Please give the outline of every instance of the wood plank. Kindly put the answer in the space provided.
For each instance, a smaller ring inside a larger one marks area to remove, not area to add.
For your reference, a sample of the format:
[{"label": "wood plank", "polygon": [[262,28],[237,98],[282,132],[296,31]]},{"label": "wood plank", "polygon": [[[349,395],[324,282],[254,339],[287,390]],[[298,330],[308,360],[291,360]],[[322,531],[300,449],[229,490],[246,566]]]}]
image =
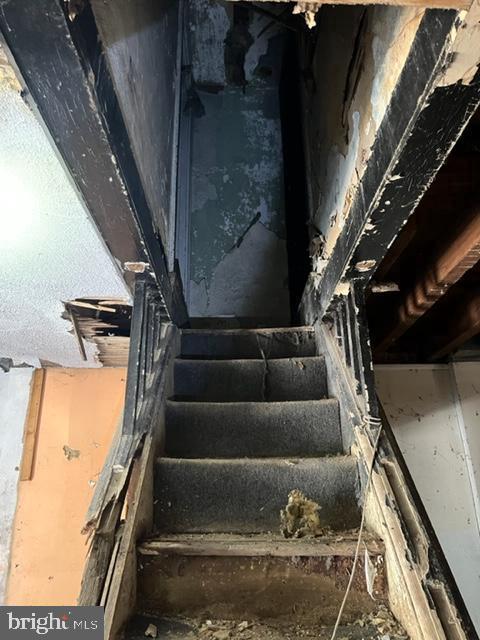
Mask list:
[{"label": "wood plank", "polygon": [[[319,9],[323,5],[375,5],[398,6],[407,6],[430,9],[468,9],[472,4],[471,0],[379,0],[311,0],[306,4],[311,5],[318,5]],[[273,0],[280,3],[290,2],[290,0]],[[257,0],[246,0],[246,2],[256,2]],[[260,2],[267,2],[270,0],[258,0]],[[239,0],[229,0],[232,2],[241,1]]]},{"label": "wood plank", "polygon": [[37,434],[42,402],[45,376],[45,369],[36,369],[33,374],[31,383],[29,404],[24,433],[23,444],[23,452],[20,473],[20,480],[24,481],[31,480],[33,475],[33,468],[36,446]]},{"label": "wood plank", "polygon": [[113,640],[117,637],[120,630],[133,612],[136,602],[137,569],[136,554],[136,546],[138,539],[151,530],[153,519],[153,467],[155,456],[155,442],[151,435],[147,435],[141,455],[134,463],[134,468],[127,492],[131,498],[128,504],[128,513],[120,543],[111,582],[108,588],[108,594],[103,594],[102,599],[105,603],[105,639]]},{"label": "wood plank", "polygon": [[[333,557],[353,557],[358,538],[354,533],[343,536],[329,536],[307,539],[294,539],[288,540],[278,536],[230,536],[226,535],[218,536],[199,535],[195,536],[180,536],[148,541],[140,545],[138,549],[139,553],[144,556],[167,554],[194,556],[282,557]],[[370,555],[382,555],[384,547],[381,541],[369,535],[364,535],[362,549],[367,549]]]}]

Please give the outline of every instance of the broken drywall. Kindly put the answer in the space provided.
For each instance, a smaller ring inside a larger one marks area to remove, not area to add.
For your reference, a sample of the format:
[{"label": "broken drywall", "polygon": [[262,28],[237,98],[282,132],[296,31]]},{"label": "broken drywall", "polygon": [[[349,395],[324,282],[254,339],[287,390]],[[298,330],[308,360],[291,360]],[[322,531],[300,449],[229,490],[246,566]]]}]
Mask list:
[{"label": "broken drywall", "polygon": [[324,7],[315,32],[316,44],[312,61],[304,77],[305,139],[308,171],[312,178],[309,182],[309,203],[312,227],[325,238],[322,254],[318,255],[313,251],[313,270],[321,273],[349,214],[350,208],[369,158],[372,146],[423,15],[423,10],[416,8],[388,7],[357,7]]},{"label": "broken drywall", "polygon": [[190,315],[232,315],[281,319],[288,318],[287,258],[285,243],[285,225],[282,144],[278,89],[284,38],[283,30],[275,24],[262,33],[269,21],[266,17],[226,4],[194,0],[190,19],[190,33],[192,42],[195,109],[193,115],[190,242],[191,252]]},{"label": "broken drywall", "polygon": [[94,359],[95,349],[94,345],[86,345],[87,361],[83,361],[75,337],[69,333],[69,325],[62,319],[63,301],[86,296],[129,298],[129,293],[118,270],[97,231],[39,122],[24,102],[16,87],[8,80],[0,82],[0,190],[1,196],[0,219],[2,235],[0,281],[0,356],[12,358],[16,363],[27,362],[38,366],[40,360],[64,366],[96,366]]},{"label": "broken drywall", "polygon": [[480,0],[475,0],[468,12],[465,11],[460,13],[464,22],[457,28],[451,30],[450,38],[454,42],[452,54],[446,66],[445,72],[438,85],[439,87],[460,83],[466,85],[471,83],[477,72],[480,65],[480,54],[478,44],[480,36]]}]

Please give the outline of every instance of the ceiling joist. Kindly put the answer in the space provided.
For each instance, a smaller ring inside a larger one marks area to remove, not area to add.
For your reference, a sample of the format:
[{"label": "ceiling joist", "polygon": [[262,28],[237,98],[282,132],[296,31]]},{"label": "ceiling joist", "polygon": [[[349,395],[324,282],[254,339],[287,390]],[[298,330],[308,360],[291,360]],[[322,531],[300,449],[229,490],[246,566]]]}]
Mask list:
[{"label": "ceiling joist", "polygon": [[472,293],[457,309],[450,320],[444,337],[438,341],[428,359],[432,361],[441,359],[456,350],[463,344],[475,336],[480,332],[480,293]]},{"label": "ceiling joist", "polygon": [[394,319],[383,333],[374,348],[376,355],[382,354],[440,299],[460,278],[480,260],[480,212],[476,207],[470,214],[454,236],[448,238],[445,244],[431,264],[420,276],[413,287],[406,293],[393,314]]}]

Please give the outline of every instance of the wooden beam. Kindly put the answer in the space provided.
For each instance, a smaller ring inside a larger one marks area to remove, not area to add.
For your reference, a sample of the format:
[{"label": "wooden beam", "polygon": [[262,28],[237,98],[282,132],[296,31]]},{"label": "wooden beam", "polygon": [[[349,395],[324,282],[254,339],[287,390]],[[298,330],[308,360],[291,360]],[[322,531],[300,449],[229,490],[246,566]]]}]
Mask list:
[{"label": "wooden beam", "polygon": [[34,371],[31,382],[28,412],[25,424],[23,444],[23,452],[20,470],[20,481],[31,480],[33,475],[33,465],[36,447],[37,434],[44,388],[45,370],[41,368]]},{"label": "wooden beam", "polygon": [[452,318],[448,325],[445,337],[439,341],[429,356],[428,360],[436,360],[440,359],[454,351],[471,338],[480,333],[480,293],[474,293],[468,300],[464,301]]},{"label": "wooden beam", "polygon": [[446,244],[423,274],[418,279],[410,291],[405,295],[394,313],[394,318],[375,346],[375,354],[380,354],[384,352],[439,300],[462,276],[480,260],[480,209],[475,208],[453,238],[449,237]]},{"label": "wooden beam", "polygon": [[[352,279],[361,281],[367,285],[400,231],[420,201],[480,102],[480,52],[469,44],[473,26],[476,18],[477,7],[464,14],[451,11],[428,11],[424,14],[392,97],[375,139],[359,188],[355,192],[345,223],[322,275],[320,285],[313,279],[308,283],[304,293],[301,310],[308,322],[313,322],[317,316],[324,317],[343,283]],[[472,58],[465,56],[474,76],[464,78],[453,62],[459,58],[458,51],[468,51]]]},{"label": "wooden beam", "polygon": [[[399,6],[408,6],[429,9],[469,9],[472,3],[472,0],[379,0],[312,0],[303,4],[314,5],[318,5],[318,9],[323,5],[376,5]],[[290,0],[273,0],[280,3],[290,2]],[[261,2],[266,2],[270,0],[255,0]],[[254,0],[246,0],[248,2],[253,3]],[[229,0],[234,2],[239,0]]]}]

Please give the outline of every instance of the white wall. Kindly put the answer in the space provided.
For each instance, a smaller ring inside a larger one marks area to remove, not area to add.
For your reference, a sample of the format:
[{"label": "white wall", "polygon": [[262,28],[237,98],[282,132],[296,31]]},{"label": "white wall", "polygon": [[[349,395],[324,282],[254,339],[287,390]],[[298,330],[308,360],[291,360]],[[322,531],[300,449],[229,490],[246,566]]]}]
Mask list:
[{"label": "white wall", "polygon": [[30,386],[33,370],[29,368],[11,369],[7,374],[0,369],[0,605],[3,605],[8,573],[12,529],[17,501],[19,470],[23,448],[22,444],[25,420],[29,402]]},{"label": "white wall", "polygon": [[87,296],[129,298],[129,293],[118,269],[100,237],[41,125],[20,96],[19,89],[12,80],[7,81],[0,73],[0,356],[13,358],[17,362],[25,361],[36,365],[40,358],[64,366],[92,366],[95,348],[87,343],[89,362],[82,362],[75,337],[68,333],[71,324],[61,318],[63,308],[62,301]]},{"label": "white wall", "polygon": [[422,500],[433,525],[476,628],[480,633],[480,509],[479,496],[480,462],[480,363],[459,363],[454,365],[393,365],[377,366],[375,371],[378,393]]}]

